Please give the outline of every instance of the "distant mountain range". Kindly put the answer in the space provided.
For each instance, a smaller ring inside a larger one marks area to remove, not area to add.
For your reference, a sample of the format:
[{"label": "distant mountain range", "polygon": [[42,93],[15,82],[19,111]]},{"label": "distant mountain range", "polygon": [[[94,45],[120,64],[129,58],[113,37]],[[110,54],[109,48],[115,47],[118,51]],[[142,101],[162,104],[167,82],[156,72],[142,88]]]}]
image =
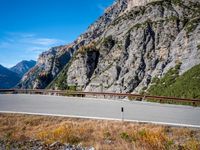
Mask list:
[{"label": "distant mountain range", "polygon": [[25,60],[18,63],[18,64],[11,68],[9,69],[12,71],[16,73],[21,77],[23,77],[23,76],[26,72],[30,70],[30,68],[34,67],[36,63],[37,62],[33,60],[27,61]]},{"label": "distant mountain range", "polygon": [[36,62],[32,60],[28,61],[22,61],[18,63],[18,64],[11,68],[10,69],[5,67],[1,65],[0,66],[0,89],[6,89],[11,88],[18,84],[21,79],[22,79],[23,75],[27,72],[33,67],[35,66]]},{"label": "distant mountain range", "polygon": [[6,88],[10,88],[14,86],[19,82],[20,78],[18,74],[14,72],[13,72],[6,68],[1,65],[0,66],[0,88],[4,89]]}]

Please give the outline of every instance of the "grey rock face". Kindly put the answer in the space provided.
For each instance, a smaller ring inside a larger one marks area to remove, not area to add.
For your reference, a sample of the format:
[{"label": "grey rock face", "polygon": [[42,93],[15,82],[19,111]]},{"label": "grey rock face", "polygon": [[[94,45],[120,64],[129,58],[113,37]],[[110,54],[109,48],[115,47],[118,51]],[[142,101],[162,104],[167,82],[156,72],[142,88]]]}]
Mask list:
[{"label": "grey rock face", "polygon": [[[60,89],[65,89],[71,85],[76,86],[85,91],[129,92],[139,92],[148,87],[154,77],[161,77],[171,68],[181,63],[180,75],[192,67],[200,63],[200,52],[199,48],[200,42],[200,9],[200,4],[198,0],[185,0],[177,1],[173,0],[147,1],[143,1],[133,4],[133,0],[118,0],[110,7],[105,12],[105,14],[89,27],[87,31],[83,34],[71,45],[53,49],[41,55],[35,68],[25,75],[21,83],[21,87],[26,88],[44,88],[48,85],[49,88]],[[56,66],[61,63],[60,67]],[[37,76],[41,77],[42,74],[42,80]],[[59,51],[63,48],[63,52]]]},{"label": "grey rock face", "polygon": [[63,68],[65,65],[70,59],[71,58],[74,51],[70,46],[59,46],[61,47],[56,47],[52,48],[48,51],[41,54],[38,59],[36,66],[29,71],[29,72],[24,75],[21,81],[18,85],[19,88],[25,88],[36,89],[45,88],[55,77]]},{"label": "grey rock face", "polygon": [[[156,76],[161,77],[171,68],[175,66],[179,63],[182,63],[180,75],[192,67],[200,63],[200,58],[199,56],[200,52],[198,49],[200,32],[199,9],[200,4],[195,1],[183,1],[179,3],[176,3],[172,1],[157,1],[155,2],[150,2],[144,6],[134,7],[129,11],[125,10],[105,28],[103,34],[96,41],[96,47],[99,51],[99,56],[97,64],[95,63],[91,77],[87,75],[89,72],[88,67],[93,63],[87,64],[86,62],[88,58],[86,54],[78,55],[77,59],[73,60],[69,66],[68,70],[65,71],[65,84],[76,85],[83,86],[85,91],[92,91],[125,92],[139,92],[150,84],[152,79]],[[92,63],[96,62],[95,56],[89,56]]]},{"label": "grey rock face", "polygon": [[127,0],[128,5],[128,9],[127,7],[128,11],[129,11],[133,8],[137,6],[144,6],[149,3],[151,2],[158,1],[160,0]]},{"label": "grey rock face", "polygon": [[77,55],[74,60],[72,64],[69,68],[68,73],[67,83],[71,84],[75,84],[82,85],[84,86],[88,84],[89,80],[93,74],[93,73],[96,68],[98,61],[99,56],[99,52],[93,51],[88,51],[90,52],[86,52],[86,54],[80,54],[82,53],[77,54]]},{"label": "grey rock face", "polygon": [[46,52],[40,55],[37,63],[35,67],[30,70],[27,74],[25,74],[20,83],[19,85],[18,83],[18,88],[46,88],[58,74],[59,73],[60,73],[64,66],[68,63],[72,56],[74,51],[76,51],[83,46],[88,44],[99,39],[102,35],[107,26],[127,8],[126,0],[121,0],[117,3],[114,3],[112,6],[107,9],[104,15],[99,18],[96,22],[89,27],[87,31],[78,37],[78,39],[69,45],[57,47],[53,48]]}]

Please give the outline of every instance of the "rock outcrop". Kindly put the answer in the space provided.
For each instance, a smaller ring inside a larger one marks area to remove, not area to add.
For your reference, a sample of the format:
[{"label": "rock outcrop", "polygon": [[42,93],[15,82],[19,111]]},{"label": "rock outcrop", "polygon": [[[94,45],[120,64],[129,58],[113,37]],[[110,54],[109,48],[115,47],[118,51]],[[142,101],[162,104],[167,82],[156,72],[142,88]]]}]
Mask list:
[{"label": "rock outcrop", "polygon": [[61,46],[52,48],[48,51],[40,55],[38,60],[36,66],[30,70],[27,74],[25,74],[20,83],[17,87],[20,88],[33,88],[35,89],[46,88],[60,72],[63,68],[68,63],[72,56],[74,51],[76,51],[83,46],[88,44],[101,38],[102,35],[109,24],[123,12],[127,9],[127,5],[126,0],[120,0],[119,2],[115,3],[105,11],[104,15],[101,16],[95,23],[88,27],[87,31],[78,37],[77,40],[70,44],[65,46]]},{"label": "rock outcrop", "polygon": [[127,0],[128,8],[127,8],[129,11],[133,8],[137,6],[144,6],[149,3],[152,2],[157,1],[161,1],[159,0]]},{"label": "rock outcrop", "polygon": [[[58,89],[65,89],[71,86],[76,86],[85,91],[97,91],[120,92],[139,92],[149,87],[154,77],[162,78],[167,71],[177,65],[180,65],[180,74],[182,74],[194,66],[200,63],[200,17],[200,4],[198,0],[159,0],[161,1],[141,0],[119,0],[106,10],[104,15],[98,19],[95,23],[88,28],[87,32],[81,35],[70,47],[73,51],[70,58],[65,60],[62,66],[56,73],[52,72],[52,68],[61,61],[49,61],[47,54],[40,58],[36,67],[40,69],[32,70],[33,73],[39,72],[41,74],[41,68],[47,72],[51,72],[51,79],[47,82],[40,82],[29,72],[24,78],[22,82],[22,87],[39,88],[45,88],[51,82],[48,87]],[[27,78],[32,79],[29,83],[24,84]],[[53,57],[53,59],[60,51],[56,51]],[[69,54],[69,45],[65,52]]]},{"label": "rock outcrop", "polygon": [[21,81],[17,86],[18,88],[29,89],[39,89],[44,88],[50,84],[50,83],[63,68],[68,62],[72,56],[74,51],[73,48],[70,47],[70,45],[66,45],[68,46],[64,46],[54,47],[52,48],[48,51],[41,54],[38,59],[37,63],[29,72],[24,75]]},{"label": "rock outcrop", "polygon": [[[143,6],[133,8],[129,11],[121,15],[109,24],[106,28],[103,35],[91,46],[84,45],[82,49],[77,51],[72,62],[68,65],[68,69],[64,70],[63,76],[59,74],[58,78],[62,78],[61,83],[65,80],[65,84],[81,86],[85,91],[98,91],[123,92],[138,92],[143,88],[149,85],[152,78],[156,76],[160,77],[171,68],[175,66],[179,63],[182,63],[181,68],[181,73],[200,63],[199,58],[198,41],[200,34],[199,26],[198,9],[199,3],[187,2],[183,1],[182,3],[174,3],[171,1],[156,1]],[[98,54],[93,52],[93,49],[97,49]],[[93,53],[89,59],[88,57],[88,53]],[[87,60],[92,60],[93,63],[87,63]],[[191,9],[187,9],[189,4]],[[92,75],[87,76],[93,71]]]}]

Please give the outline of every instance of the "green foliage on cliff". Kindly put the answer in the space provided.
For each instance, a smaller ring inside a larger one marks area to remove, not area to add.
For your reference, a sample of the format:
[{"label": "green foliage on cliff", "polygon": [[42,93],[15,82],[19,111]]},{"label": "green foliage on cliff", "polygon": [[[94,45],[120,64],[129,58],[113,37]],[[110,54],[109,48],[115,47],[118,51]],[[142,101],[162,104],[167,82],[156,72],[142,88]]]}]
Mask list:
[{"label": "green foliage on cliff", "polygon": [[176,5],[180,5],[182,1],[180,0],[171,0],[172,3]]},{"label": "green foliage on cliff", "polygon": [[83,46],[78,49],[76,54],[75,55],[81,54],[84,55],[89,52],[95,51],[99,51],[100,50],[96,47],[97,43],[95,42],[91,42],[90,44]]},{"label": "green foliage on cliff", "polygon": [[163,78],[159,79],[158,78],[154,79],[154,81],[153,85],[149,88],[148,93],[148,94],[155,95],[164,96],[168,96],[184,98],[193,98],[200,99],[200,65],[195,66],[180,76],[178,74],[180,66],[181,65],[178,65],[174,68],[169,70]]},{"label": "green foliage on cliff", "polygon": [[110,49],[115,45],[115,41],[112,36],[113,35],[108,35],[110,36],[104,38],[102,43],[104,47],[105,45],[105,47]]},{"label": "green foliage on cliff", "polygon": [[190,20],[186,25],[185,29],[187,33],[188,34],[194,31],[197,27],[200,21],[200,18],[197,18]]},{"label": "green foliage on cliff", "polygon": [[67,90],[68,86],[67,85],[67,74],[68,70],[71,65],[72,62],[75,58],[76,54],[74,54],[74,55],[68,63],[64,68],[58,75],[47,87],[47,89],[51,88],[55,88],[56,87],[60,90]]},{"label": "green foliage on cliff", "polygon": [[200,50],[200,45],[197,46],[198,50]]}]

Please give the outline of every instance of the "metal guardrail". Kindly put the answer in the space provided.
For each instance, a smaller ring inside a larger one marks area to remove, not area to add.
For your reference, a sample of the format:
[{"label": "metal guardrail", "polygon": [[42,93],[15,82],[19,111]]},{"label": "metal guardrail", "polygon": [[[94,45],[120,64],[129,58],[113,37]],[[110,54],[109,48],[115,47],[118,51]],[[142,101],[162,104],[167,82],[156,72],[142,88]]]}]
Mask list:
[{"label": "metal guardrail", "polygon": [[199,105],[200,103],[200,99],[196,99],[182,98],[173,97],[161,96],[143,95],[139,94],[119,93],[115,93],[101,92],[87,92],[75,91],[59,90],[55,90],[37,89],[0,89],[0,93],[4,93],[3,94],[7,93],[11,93],[15,94],[19,93],[34,94],[54,94],[67,95],[65,96],[69,95],[78,96],[76,95],[83,96],[83,97],[87,95],[94,96],[103,96],[126,97],[133,97],[143,99],[153,99],[162,101],[165,100],[167,101],[168,100],[180,102],[189,102],[194,104],[194,105],[198,103]]}]

